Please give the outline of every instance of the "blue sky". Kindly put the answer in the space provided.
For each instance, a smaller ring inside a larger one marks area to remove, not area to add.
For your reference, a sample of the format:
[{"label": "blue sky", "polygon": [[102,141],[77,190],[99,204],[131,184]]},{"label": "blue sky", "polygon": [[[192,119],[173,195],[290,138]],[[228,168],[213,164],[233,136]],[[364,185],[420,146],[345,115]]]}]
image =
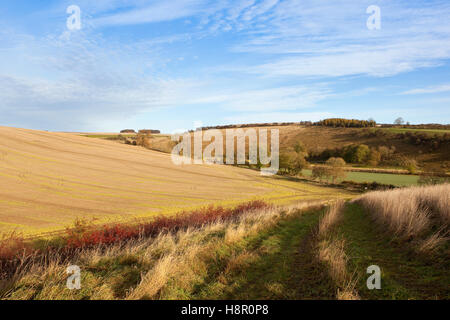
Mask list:
[{"label": "blue sky", "polygon": [[[190,129],[197,123],[208,125],[236,123],[317,120],[329,117],[371,118],[383,123],[391,123],[399,116],[412,123],[450,123],[450,1],[314,0],[213,0],[96,0],[51,1],[7,0],[0,3],[0,125],[59,131],[115,131],[125,128],[154,128],[169,132],[182,129]],[[369,30],[365,24],[369,16],[365,11],[371,4],[381,8],[381,30]],[[65,12],[71,4],[81,8],[81,30],[68,30],[66,23],[69,15]]]}]

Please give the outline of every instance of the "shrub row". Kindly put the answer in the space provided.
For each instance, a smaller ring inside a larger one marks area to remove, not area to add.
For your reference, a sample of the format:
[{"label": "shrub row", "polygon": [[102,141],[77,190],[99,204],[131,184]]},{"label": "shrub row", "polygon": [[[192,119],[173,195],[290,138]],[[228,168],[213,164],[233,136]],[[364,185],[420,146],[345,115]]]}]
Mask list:
[{"label": "shrub row", "polygon": [[147,223],[138,223],[133,225],[125,224],[105,225],[101,227],[93,227],[87,226],[83,223],[77,222],[76,228],[67,229],[67,246],[73,248],[79,248],[90,247],[103,244],[110,244],[138,237],[152,237],[164,232],[175,232],[181,229],[191,227],[196,228],[214,222],[221,220],[229,220],[246,212],[270,207],[264,201],[254,201],[248,203],[242,204],[233,209],[229,209],[211,206],[190,212],[183,212],[179,213],[175,216],[160,216]]}]

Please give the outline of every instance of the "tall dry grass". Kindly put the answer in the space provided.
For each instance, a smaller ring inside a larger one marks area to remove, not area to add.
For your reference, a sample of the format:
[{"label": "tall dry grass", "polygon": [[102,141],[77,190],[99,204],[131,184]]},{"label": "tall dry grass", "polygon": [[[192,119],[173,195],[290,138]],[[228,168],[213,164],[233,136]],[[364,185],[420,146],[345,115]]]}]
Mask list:
[{"label": "tall dry grass", "polygon": [[319,223],[318,233],[319,237],[323,237],[327,235],[330,231],[339,221],[342,217],[342,210],[344,209],[345,203],[343,200],[338,200],[337,202],[329,207],[326,213],[321,219]]},{"label": "tall dry grass", "polygon": [[340,222],[343,217],[343,213],[345,206],[345,201],[339,201],[329,207],[329,208],[323,218],[320,220],[318,230],[318,260],[327,265],[329,275],[338,287],[336,297],[340,300],[359,300],[360,298],[357,292],[356,287],[358,280],[354,273],[350,273],[348,269],[348,261],[349,259],[345,251],[345,240],[337,238],[335,234],[332,231],[335,226]]},{"label": "tall dry grass", "polygon": [[416,240],[420,242],[419,247],[419,251],[424,252],[431,252],[444,243],[448,242],[448,237],[450,222],[450,184],[444,184],[442,185],[406,188],[389,191],[381,191],[369,193],[361,197],[357,200],[370,212],[375,221],[384,226],[397,237],[406,240]]}]

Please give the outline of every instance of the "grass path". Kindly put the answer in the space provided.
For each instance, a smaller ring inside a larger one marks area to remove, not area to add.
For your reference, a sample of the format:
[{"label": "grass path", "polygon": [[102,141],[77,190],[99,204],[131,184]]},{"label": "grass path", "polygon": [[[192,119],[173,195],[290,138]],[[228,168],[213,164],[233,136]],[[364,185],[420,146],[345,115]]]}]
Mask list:
[{"label": "grass path", "polygon": [[204,298],[209,299],[213,296],[218,299],[334,299],[336,290],[333,281],[329,278],[325,267],[319,263],[315,257],[315,251],[314,231],[317,227],[320,216],[323,214],[324,210],[313,210],[282,220],[273,228],[247,240],[241,245],[249,262],[246,268],[238,268],[233,272],[227,274],[225,278],[216,277],[210,280],[206,286],[200,288],[196,298]]},{"label": "grass path", "polygon": [[[419,257],[410,251],[404,245],[397,245],[391,241],[381,229],[375,226],[366,212],[358,204],[348,204],[345,210],[343,219],[337,231],[347,241],[346,252],[350,259],[350,269],[358,272],[359,280],[357,289],[362,299],[450,299],[450,287],[449,264],[448,259],[436,259],[432,262]],[[371,265],[377,265],[381,268],[382,276],[382,290],[367,290],[366,281],[369,276],[365,270]]]},{"label": "grass path", "polygon": [[[211,276],[192,298],[216,299],[290,299],[294,300],[315,299],[336,299],[337,286],[330,276],[327,267],[317,259],[318,251],[316,231],[320,217],[324,214],[324,210],[314,210],[281,220],[275,227],[240,243],[239,254],[242,259],[232,271],[223,273],[224,267],[219,261],[212,268]],[[345,240],[345,254],[349,259],[347,265],[349,274],[355,273],[358,280],[356,290],[361,299],[450,299],[449,259],[434,257],[433,261],[416,255],[403,243],[396,244],[377,226],[372,221],[363,208],[356,204],[348,203],[345,208],[342,219],[330,234],[330,240]],[[382,290],[367,290],[366,280],[370,275],[365,272],[370,265],[378,265],[382,272]]]}]

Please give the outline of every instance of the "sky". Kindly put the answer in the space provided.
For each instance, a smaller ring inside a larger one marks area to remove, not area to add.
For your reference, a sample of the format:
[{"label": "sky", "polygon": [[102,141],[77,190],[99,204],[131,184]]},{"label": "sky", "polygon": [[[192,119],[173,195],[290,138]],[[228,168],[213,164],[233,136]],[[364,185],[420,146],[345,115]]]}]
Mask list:
[{"label": "sky", "polygon": [[[446,0],[351,0],[145,0],[79,0],[61,1],[5,0],[0,2],[0,125],[55,131],[115,132],[122,129],[158,129],[168,133],[204,125],[242,123],[315,121],[332,117],[373,119],[380,123],[393,123],[396,118],[402,117],[411,123],[450,123],[450,1]],[[80,19],[73,19],[69,6],[80,8]],[[374,7],[379,9],[379,19],[373,19]]]}]

